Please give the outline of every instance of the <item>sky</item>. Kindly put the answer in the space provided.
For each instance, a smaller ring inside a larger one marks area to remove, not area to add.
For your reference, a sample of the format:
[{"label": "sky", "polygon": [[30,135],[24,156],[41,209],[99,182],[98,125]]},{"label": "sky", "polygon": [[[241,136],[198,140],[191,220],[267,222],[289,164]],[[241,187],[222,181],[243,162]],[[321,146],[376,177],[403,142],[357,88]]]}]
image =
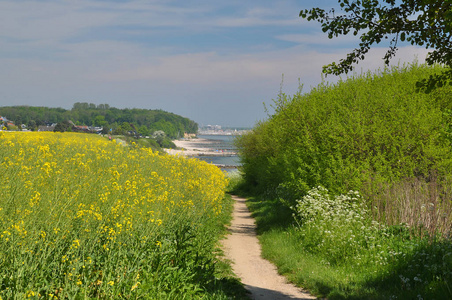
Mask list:
[{"label": "sky", "polygon": [[[218,125],[234,127],[251,127],[271,114],[271,104],[281,90],[288,95],[296,93],[301,82],[305,93],[325,80],[335,82],[338,78],[329,75],[326,79],[321,75],[322,66],[342,58],[359,43],[353,35],[330,40],[321,30],[319,23],[306,21],[298,16],[301,9],[319,7],[327,9],[337,7],[337,0],[230,0],[226,1],[206,0],[165,1],[157,0],[0,0],[0,106],[23,105],[71,108],[75,102],[106,104],[119,108],[160,109],[178,114],[196,121],[200,125]],[[372,50],[356,69],[358,73],[385,67],[382,59],[386,44]],[[428,50],[402,44],[393,64],[424,60]]]}]

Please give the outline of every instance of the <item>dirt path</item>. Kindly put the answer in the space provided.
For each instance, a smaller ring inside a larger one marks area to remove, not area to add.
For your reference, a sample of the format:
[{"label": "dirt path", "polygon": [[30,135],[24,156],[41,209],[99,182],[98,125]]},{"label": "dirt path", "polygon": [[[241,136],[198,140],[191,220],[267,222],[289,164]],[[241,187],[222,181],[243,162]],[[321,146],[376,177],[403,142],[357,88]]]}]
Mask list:
[{"label": "dirt path", "polygon": [[231,260],[234,273],[240,278],[247,289],[251,294],[251,299],[267,299],[271,300],[284,299],[316,299],[315,297],[288,283],[283,277],[278,274],[275,266],[261,257],[261,248],[256,236],[254,219],[252,217],[245,203],[246,199],[233,196],[235,202],[232,222],[230,228],[231,233],[223,242],[226,257]]}]

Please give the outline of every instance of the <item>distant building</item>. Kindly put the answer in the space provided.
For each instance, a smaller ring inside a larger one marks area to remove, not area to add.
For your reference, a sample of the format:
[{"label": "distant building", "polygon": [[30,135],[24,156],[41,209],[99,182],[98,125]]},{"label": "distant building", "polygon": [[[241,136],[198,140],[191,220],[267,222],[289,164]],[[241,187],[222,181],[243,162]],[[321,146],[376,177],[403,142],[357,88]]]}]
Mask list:
[{"label": "distant building", "polygon": [[205,129],[207,130],[214,131],[220,131],[222,128],[222,126],[218,125],[207,125]]},{"label": "distant building", "polygon": [[84,125],[75,125],[75,126],[78,130],[85,131],[89,131],[89,130],[88,126]]}]

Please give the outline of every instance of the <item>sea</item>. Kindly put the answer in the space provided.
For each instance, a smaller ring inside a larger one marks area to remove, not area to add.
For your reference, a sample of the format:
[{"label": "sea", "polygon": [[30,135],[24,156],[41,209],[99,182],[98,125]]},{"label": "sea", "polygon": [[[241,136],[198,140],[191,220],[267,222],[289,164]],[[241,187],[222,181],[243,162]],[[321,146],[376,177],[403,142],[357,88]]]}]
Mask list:
[{"label": "sea", "polygon": [[[233,135],[198,135],[199,138],[206,139],[206,143],[197,144],[197,147],[201,148],[205,148],[214,149],[220,152],[226,151],[237,152],[237,150],[234,144],[234,139],[237,137]],[[237,172],[238,168],[241,164],[239,157],[236,155],[232,155],[230,156],[199,156],[198,159],[220,166],[221,169],[227,172]]]}]

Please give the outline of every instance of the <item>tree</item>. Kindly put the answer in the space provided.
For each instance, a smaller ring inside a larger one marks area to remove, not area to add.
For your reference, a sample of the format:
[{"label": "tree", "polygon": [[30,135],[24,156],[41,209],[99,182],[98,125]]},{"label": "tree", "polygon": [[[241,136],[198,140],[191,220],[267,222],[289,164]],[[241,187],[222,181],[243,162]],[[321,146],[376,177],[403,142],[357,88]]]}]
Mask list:
[{"label": "tree", "polygon": [[57,124],[54,129],[54,132],[61,132],[72,131],[72,125],[67,121],[62,121]]},{"label": "tree", "polygon": [[337,0],[344,14],[337,14],[333,8],[328,12],[320,8],[305,9],[300,11],[300,16],[310,21],[314,20],[320,22],[323,32],[327,32],[329,39],[342,35],[346,35],[352,32],[355,36],[360,34],[360,45],[338,63],[334,62],[323,67],[323,73],[338,75],[353,70],[353,65],[364,59],[371,46],[386,40],[390,41],[389,48],[384,57],[385,64],[389,64],[390,59],[397,53],[397,43],[407,41],[413,45],[424,46],[428,49],[435,49],[429,53],[426,62],[430,65],[438,63],[446,66],[446,70],[440,74],[431,76],[428,80],[418,83],[419,87],[424,88],[428,91],[437,86],[441,86],[452,79],[452,38],[451,34],[452,24],[452,1],[414,0]]},{"label": "tree", "polygon": [[107,125],[108,124],[103,115],[97,115],[93,120],[93,125],[99,127],[103,127]]},{"label": "tree", "polygon": [[19,116],[17,116],[14,121],[16,125],[17,126],[19,131],[23,130],[22,129],[21,124],[22,126],[22,118]]},{"label": "tree", "polygon": [[123,122],[121,125],[121,130],[122,128],[123,132],[127,133],[131,131],[132,131],[132,125],[131,127],[130,123],[126,122]]},{"label": "tree", "polygon": [[147,126],[143,125],[141,126],[140,126],[138,130],[139,134],[141,134],[143,136],[148,136],[149,134],[149,130]]},{"label": "tree", "polygon": [[27,126],[29,130],[34,131],[36,130],[37,124],[35,120],[29,120]]}]

